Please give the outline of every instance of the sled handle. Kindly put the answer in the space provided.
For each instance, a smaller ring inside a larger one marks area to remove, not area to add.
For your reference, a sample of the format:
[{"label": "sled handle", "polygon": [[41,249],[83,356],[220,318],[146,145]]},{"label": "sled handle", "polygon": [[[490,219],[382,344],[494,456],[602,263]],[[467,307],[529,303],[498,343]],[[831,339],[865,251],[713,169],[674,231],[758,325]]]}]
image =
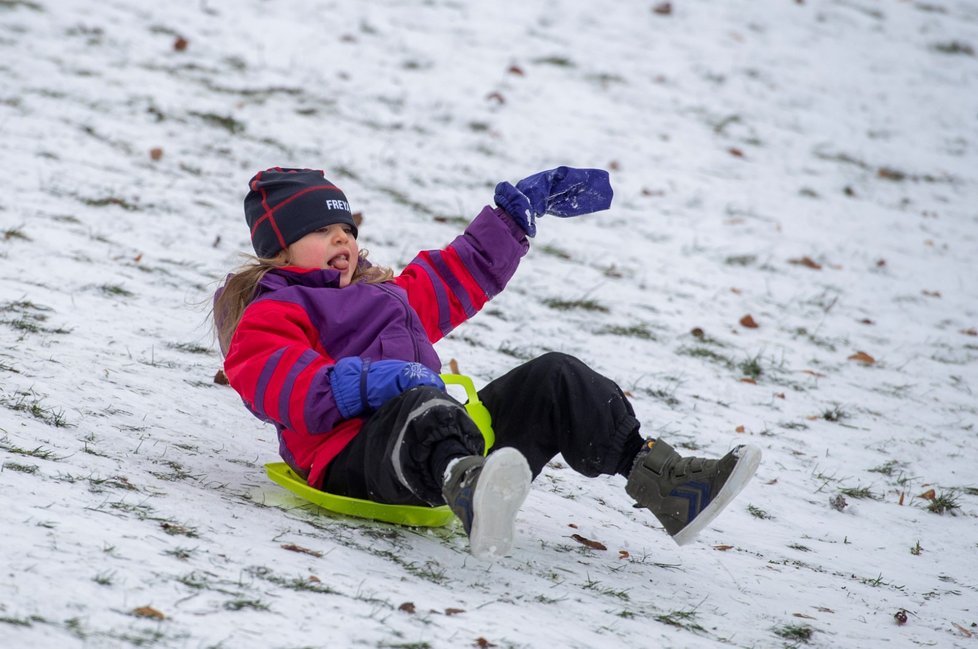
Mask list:
[{"label": "sled handle", "polygon": [[442,374],[441,378],[447,384],[461,385],[466,393],[467,401],[465,408],[468,414],[477,426],[482,434],[485,442],[485,455],[496,441],[492,426],[491,416],[488,410],[480,400],[471,377],[459,374]]}]

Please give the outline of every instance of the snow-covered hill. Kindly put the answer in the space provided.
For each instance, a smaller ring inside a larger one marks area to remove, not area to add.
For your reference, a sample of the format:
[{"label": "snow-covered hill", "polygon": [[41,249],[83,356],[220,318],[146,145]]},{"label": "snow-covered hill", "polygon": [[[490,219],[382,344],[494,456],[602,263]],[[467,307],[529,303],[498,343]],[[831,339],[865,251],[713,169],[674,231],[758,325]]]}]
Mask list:
[{"label": "snow-covered hill", "polygon": [[[969,0],[819,0],[458,2],[211,0],[180,2],[0,0],[0,624],[2,647],[781,647],[978,647],[978,476],[978,6]],[[529,256],[506,292],[438,347],[481,385],[524,359],[554,348],[581,357],[628,389],[646,432],[708,456],[748,440],[766,453],[755,481],[697,544],[680,549],[624,495],[622,478],[586,480],[556,460],[537,482],[522,513],[514,556],[491,564],[470,558],[461,529],[417,530],[336,517],[302,505],[264,477],[263,463],[276,460],[275,433],[245,412],[234,392],[212,380],[221,363],[207,324],[212,290],[249,247],[240,204],[252,173],[272,165],[322,167],[364,215],[360,241],[380,263],[402,266],[420,249],[444,245],[490,200],[493,184],[561,164],[610,168],[617,197],[612,211],[574,220],[543,219]]]}]

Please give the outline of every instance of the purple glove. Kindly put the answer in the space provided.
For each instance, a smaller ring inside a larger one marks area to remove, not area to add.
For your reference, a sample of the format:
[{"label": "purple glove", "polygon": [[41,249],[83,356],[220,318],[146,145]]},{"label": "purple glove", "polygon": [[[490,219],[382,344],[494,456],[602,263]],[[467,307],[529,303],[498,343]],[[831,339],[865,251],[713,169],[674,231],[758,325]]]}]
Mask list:
[{"label": "purple glove", "polygon": [[390,399],[412,388],[422,386],[430,386],[445,390],[444,382],[437,374],[422,364],[397,360],[384,360],[372,362],[358,357],[346,357],[339,360],[331,371],[330,378],[333,395],[341,415],[345,418],[349,418],[378,409]]},{"label": "purple glove", "polygon": [[496,186],[494,199],[497,205],[509,214],[531,238],[536,234],[535,219],[547,214],[559,217],[571,217],[609,209],[613,195],[608,172],[600,169],[580,169],[563,166],[532,175],[518,182],[515,187],[508,182],[501,182]]}]

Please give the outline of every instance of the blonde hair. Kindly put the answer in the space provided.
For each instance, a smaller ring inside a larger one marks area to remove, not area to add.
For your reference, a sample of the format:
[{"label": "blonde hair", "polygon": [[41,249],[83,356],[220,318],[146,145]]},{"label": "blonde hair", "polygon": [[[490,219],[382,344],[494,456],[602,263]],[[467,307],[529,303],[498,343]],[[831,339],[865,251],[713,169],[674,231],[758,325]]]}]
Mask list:
[{"label": "blonde hair", "polygon": [[[232,337],[241,319],[246,308],[254,298],[259,284],[267,272],[287,265],[286,252],[282,251],[273,258],[261,258],[245,255],[251,261],[230,274],[216,296],[211,313],[215,332],[223,354],[227,354]],[[351,280],[351,284],[361,282],[373,284],[391,281],[394,277],[393,271],[389,268],[362,263],[358,263]],[[360,250],[359,259],[364,262],[368,254],[368,250]]]}]

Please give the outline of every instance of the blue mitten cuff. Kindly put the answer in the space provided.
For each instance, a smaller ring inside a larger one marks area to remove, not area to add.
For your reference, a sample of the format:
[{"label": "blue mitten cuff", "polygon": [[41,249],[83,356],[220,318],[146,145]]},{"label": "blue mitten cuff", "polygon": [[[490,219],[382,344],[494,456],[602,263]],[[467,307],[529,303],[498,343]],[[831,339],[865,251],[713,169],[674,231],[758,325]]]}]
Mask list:
[{"label": "blue mitten cuff", "polygon": [[330,380],[334,399],[343,418],[351,418],[362,414],[365,409],[363,394],[366,383],[366,373],[363,360],[358,357],[346,357],[337,361],[330,374]]}]

